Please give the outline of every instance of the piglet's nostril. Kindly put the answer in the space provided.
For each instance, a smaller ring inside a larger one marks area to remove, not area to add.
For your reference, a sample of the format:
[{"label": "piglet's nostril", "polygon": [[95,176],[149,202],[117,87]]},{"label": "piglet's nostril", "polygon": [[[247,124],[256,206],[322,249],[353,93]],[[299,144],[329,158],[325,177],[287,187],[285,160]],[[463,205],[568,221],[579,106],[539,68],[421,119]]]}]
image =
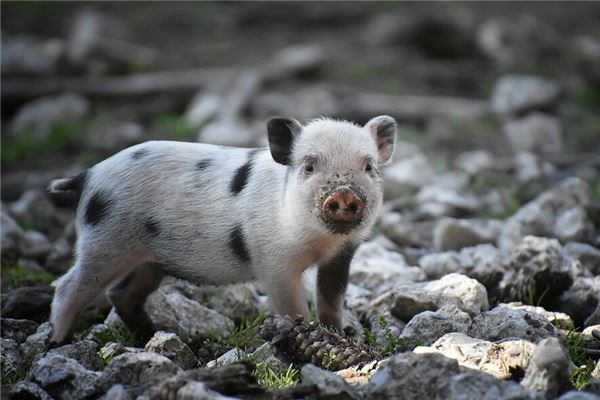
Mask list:
[{"label": "piglet's nostril", "polygon": [[357,210],[358,212],[358,208],[357,204],[353,203],[352,203],[348,206],[348,210],[349,210],[351,214],[356,214]]},{"label": "piglet's nostril", "polygon": [[331,202],[329,205],[329,209],[333,212],[336,213],[339,209],[340,208],[339,203],[335,202]]}]

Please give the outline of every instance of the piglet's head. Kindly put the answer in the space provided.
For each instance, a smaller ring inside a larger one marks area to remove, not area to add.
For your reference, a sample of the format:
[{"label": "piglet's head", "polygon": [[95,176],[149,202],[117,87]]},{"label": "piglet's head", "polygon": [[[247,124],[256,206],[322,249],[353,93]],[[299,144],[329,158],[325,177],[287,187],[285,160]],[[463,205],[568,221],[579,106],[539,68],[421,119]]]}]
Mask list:
[{"label": "piglet's head", "polygon": [[396,124],[394,118],[387,116],[380,116],[372,119],[362,127],[349,122],[322,118],[312,121],[304,126],[294,119],[288,118],[272,118],[268,124],[268,131],[270,152],[275,161],[288,167],[286,182],[285,208],[287,212],[298,218],[299,223],[304,223],[316,229],[330,234],[347,235],[364,232],[373,225],[383,197],[383,184],[379,170],[380,166],[389,162],[393,154],[396,135]]}]

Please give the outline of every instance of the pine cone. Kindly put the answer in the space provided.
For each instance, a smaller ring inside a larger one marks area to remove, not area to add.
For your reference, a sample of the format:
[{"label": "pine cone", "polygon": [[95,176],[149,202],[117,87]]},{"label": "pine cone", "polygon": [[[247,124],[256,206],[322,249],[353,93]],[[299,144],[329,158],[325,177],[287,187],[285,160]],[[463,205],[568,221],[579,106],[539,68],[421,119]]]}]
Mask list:
[{"label": "pine cone", "polygon": [[266,317],[261,330],[261,337],[269,341],[285,355],[291,358],[294,362],[303,363],[309,362],[332,371],[347,368],[358,363],[371,361],[374,357],[370,352],[368,348],[350,338],[345,337],[336,330],[314,322],[306,324],[301,317],[279,316]]}]

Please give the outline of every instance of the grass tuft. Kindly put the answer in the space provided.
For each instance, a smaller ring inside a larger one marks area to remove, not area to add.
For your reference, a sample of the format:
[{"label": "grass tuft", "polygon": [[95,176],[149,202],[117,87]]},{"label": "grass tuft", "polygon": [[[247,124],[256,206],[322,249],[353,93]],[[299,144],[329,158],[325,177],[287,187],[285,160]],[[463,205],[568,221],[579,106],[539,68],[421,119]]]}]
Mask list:
[{"label": "grass tuft", "polygon": [[573,330],[569,330],[566,335],[567,349],[572,360],[576,366],[576,367],[570,376],[570,380],[574,387],[580,390],[584,389],[589,383],[592,378],[592,372],[595,367],[595,363],[590,354],[588,353],[584,344],[583,337],[580,333]]},{"label": "grass tuft", "polygon": [[48,285],[53,282],[56,278],[54,275],[44,271],[37,272],[29,271],[22,265],[17,262],[6,259],[2,259],[0,266],[2,279],[1,287],[3,292],[16,288],[24,286],[44,285]]}]

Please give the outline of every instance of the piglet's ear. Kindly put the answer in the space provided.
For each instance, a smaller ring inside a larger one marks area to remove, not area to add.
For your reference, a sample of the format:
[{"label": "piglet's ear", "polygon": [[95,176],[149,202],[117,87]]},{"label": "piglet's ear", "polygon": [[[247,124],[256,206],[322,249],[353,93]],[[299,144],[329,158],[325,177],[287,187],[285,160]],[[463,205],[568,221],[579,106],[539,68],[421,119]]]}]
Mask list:
[{"label": "piglet's ear", "polygon": [[375,117],[365,124],[365,128],[370,132],[377,144],[379,156],[378,163],[383,164],[388,163],[391,159],[393,155],[395,145],[397,128],[395,119],[389,116],[383,115]]},{"label": "piglet's ear", "polygon": [[267,125],[269,146],[272,157],[277,162],[284,165],[289,165],[291,162],[291,152],[294,139],[300,134],[302,127],[300,123],[294,119],[277,117],[269,120]]}]

